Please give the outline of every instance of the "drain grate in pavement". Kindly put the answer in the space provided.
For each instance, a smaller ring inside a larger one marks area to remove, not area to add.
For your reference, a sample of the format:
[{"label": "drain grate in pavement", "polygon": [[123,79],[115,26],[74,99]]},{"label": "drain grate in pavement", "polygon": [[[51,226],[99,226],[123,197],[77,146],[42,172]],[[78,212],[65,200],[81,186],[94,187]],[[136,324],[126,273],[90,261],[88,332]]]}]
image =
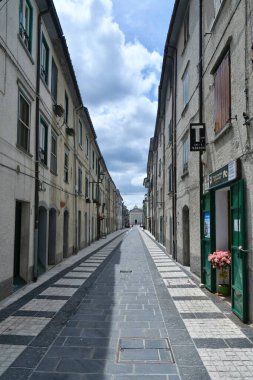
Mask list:
[{"label": "drain grate in pavement", "polygon": [[150,339],[146,338],[122,338],[119,340],[118,355],[118,362],[145,363],[171,363],[171,364],[175,362],[172,354],[168,340],[165,338]]},{"label": "drain grate in pavement", "polygon": [[120,270],[120,273],[132,273],[132,270]]}]

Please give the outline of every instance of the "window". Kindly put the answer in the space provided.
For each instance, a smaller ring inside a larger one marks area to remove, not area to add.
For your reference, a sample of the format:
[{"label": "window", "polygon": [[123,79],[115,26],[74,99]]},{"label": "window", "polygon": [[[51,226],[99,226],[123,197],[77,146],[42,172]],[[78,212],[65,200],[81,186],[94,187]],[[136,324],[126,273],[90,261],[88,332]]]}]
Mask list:
[{"label": "window", "polygon": [[170,194],[172,191],[172,165],[170,165],[168,169],[168,190]]},{"label": "window", "polygon": [[170,120],[168,128],[168,140],[169,144],[171,144],[173,140],[173,133],[172,124],[172,120]]},{"label": "window", "polygon": [[78,193],[81,194],[82,192],[82,172],[81,168],[78,168]]},{"label": "window", "polygon": [[47,141],[48,131],[48,127],[45,121],[41,118],[40,121],[40,127],[39,146],[39,158],[40,160],[43,164],[47,165]]},{"label": "window", "polygon": [[19,92],[18,107],[18,127],[17,144],[21,147],[26,151],[29,152],[30,148],[30,104],[26,98],[23,94],[23,93]]},{"label": "window", "polygon": [[95,167],[96,171],[96,174],[98,174],[98,159],[96,157],[96,163]]},{"label": "window", "polygon": [[158,172],[160,174],[158,174],[160,178],[161,174],[161,168],[162,162],[161,164],[161,159],[159,159],[159,167]]},{"label": "window", "polygon": [[65,114],[65,123],[68,124],[69,107],[69,102],[67,93],[65,91],[65,108],[64,106]]},{"label": "window", "polygon": [[215,133],[218,133],[226,124],[230,120],[231,116],[231,107],[230,84],[230,56],[229,51],[222,60],[214,75],[214,96],[215,118]]},{"label": "window", "polygon": [[82,148],[83,142],[83,127],[81,122],[79,119],[79,144]]},{"label": "window", "polygon": [[65,148],[64,157],[64,182],[68,183],[69,177],[69,150],[66,146]]},{"label": "window", "polygon": [[185,139],[184,137],[183,144],[183,173],[187,172],[188,170],[189,151],[188,140],[188,135]]},{"label": "window", "polygon": [[52,131],[51,138],[51,154],[50,167],[51,171],[55,174],[57,174],[57,137]]},{"label": "window", "polygon": [[189,100],[189,76],[187,68],[184,74],[182,79],[183,81],[183,107],[184,107],[188,104]]},{"label": "window", "polygon": [[184,47],[185,47],[189,39],[190,34],[189,33],[189,10],[188,8],[186,15],[184,19]]},{"label": "window", "polygon": [[92,157],[92,167],[94,171],[95,165],[95,155],[93,150]]},{"label": "window", "polygon": [[48,79],[49,61],[49,48],[46,42],[44,35],[42,35],[42,39],[41,54],[41,76],[45,82],[47,85],[48,83]]},{"label": "window", "polygon": [[87,158],[89,154],[89,140],[87,136],[86,137],[86,154]]},{"label": "window", "polygon": [[29,0],[20,0],[19,21],[19,33],[26,47],[31,54],[32,48],[32,39],[33,19],[33,9]]},{"label": "window", "polygon": [[88,198],[89,196],[89,182],[88,177],[85,177],[85,197]]},{"label": "window", "polygon": [[58,75],[58,71],[57,67],[53,58],[52,59],[52,63],[51,80],[51,93],[54,100],[57,104],[57,93]]}]

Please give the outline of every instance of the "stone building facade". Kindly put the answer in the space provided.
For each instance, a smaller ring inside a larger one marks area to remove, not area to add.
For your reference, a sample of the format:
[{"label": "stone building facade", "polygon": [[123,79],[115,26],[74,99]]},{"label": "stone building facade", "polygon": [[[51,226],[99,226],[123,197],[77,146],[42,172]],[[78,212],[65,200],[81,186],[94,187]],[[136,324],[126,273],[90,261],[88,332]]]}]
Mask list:
[{"label": "stone building facade", "polygon": [[[253,320],[252,296],[253,292],[252,269],[252,177],[251,173],[252,161],[252,69],[252,16],[253,7],[251,1],[225,0],[196,1],[192,0],[176,0],[170,24],[165,47],[161,79],[159,89],[159,101],[155,131],[150,146],[145,183],[147,190],[148,227],[158,241],[166,246],[167,252],[201,278],[202,283],[211,291],[216,292],[220,281],[219,272],[212,268],[207,256],[216,250],[230,250],[232,261],[228,284],[231,294],[231,309],[242,321]],[[158,196],[163,186],[164,207],[161,214],[157,208]],[[159,177],[160,156],[165,158],[162,162],[163,180]],[[204,129],[205,142],[198,138]],[[160,232],[162,227],[156,228],[163,219],[163,236]],[[159,145],[160,135],[164,136],[164,144]]]},{"label": "stone building facade", "polygon": [[0,174],[0,299],[5,297],[22,284],[36,279],[41,274],[60,261],[108,233],[115,231],[121,223],[116,208],[123,201],[111,177],[98,145],[95,131],[88,110],[83,104],[78,85],[67,46],[53,2],[49,0],[19,0],[3,3],[0,14]]}]

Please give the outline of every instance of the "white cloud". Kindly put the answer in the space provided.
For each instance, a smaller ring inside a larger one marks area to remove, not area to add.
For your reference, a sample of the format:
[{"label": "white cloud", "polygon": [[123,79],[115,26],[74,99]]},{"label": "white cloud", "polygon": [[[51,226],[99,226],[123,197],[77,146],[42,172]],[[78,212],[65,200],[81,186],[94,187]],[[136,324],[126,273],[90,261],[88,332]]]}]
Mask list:
[{"label": "white cloud", "polygon": [[159,82],[162,59],[161,55],[155,51],[150,51],[137,40],[128,41],[117,22],[113,17],[113,0],[54,0],[65,33],[84,103],[88,107],[97,134],[100,147],[115,183],[122,193],[141,193],[142,200],[145,190],[141,188],[146,167],[146,163],[149,144],[149,138],[153,135],[157,105],[156,95]]}]

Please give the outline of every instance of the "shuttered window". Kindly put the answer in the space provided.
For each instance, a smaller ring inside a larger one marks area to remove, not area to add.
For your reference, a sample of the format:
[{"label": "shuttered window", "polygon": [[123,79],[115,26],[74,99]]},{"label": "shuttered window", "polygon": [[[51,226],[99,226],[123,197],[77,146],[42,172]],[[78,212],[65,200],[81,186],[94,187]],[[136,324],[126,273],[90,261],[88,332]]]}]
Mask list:
[{"label": "shuttered window", "polygon": [[218,133],[226,124],[230,120],[231,108],[230,84],[230,56],[228,52],[223,59],[216,71],[214,75],[215,97],[214,101],[215,111],[215,133]]}]

